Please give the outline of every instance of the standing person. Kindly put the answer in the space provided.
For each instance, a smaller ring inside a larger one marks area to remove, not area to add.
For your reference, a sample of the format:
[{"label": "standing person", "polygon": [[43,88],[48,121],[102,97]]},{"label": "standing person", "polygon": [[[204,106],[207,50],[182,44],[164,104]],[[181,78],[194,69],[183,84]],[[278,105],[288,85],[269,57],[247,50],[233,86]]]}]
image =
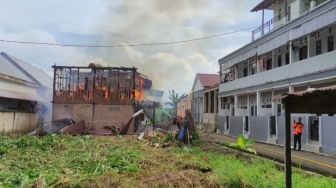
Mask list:
[{"label": "standing person", "polygon": [[179,116],[177,116],[176,124],[178,128],[179,129],[180,129],[182,122],[182,118]]},{"label": "standing person", "polygon": [[183,119],[181,124],[183,125],[184,133],[184,140],[185,144],[186,144],[190,145],[192,136],[193,136],[196,131],[194,124],[193,118],[192,118],[190,109],[186,109],[185,112],[185,117]]},{"label": "standing person", "polygon": [[301,149],[301,138],[304,126],[301,122],[301,117],[299,117],[298,120],[298,122],[295,122],[295,119],[293,123],[294,133],[294,151],[296,148],[297,142],[298,144],[298,151],[302,150]]}]

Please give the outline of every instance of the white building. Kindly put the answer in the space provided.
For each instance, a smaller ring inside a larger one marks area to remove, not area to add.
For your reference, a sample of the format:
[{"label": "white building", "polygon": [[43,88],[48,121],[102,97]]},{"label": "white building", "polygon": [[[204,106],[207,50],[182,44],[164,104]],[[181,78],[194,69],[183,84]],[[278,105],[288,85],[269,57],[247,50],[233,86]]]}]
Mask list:
[{"label": "white building", "polygon": [[[336,53],[335,49],[336,29],[336,0],[263,0],[251,11],[263,11],[268,9],[273,11],[273,19],[266,22],[262,19],[262,25],[252,32],[252,41],[246,45],[219,60],[221,81],[218,94],[220,103],[218,122],[220,128],[223,133],[236,136],[242,134],[258,141],[276,144],[284,144],[284,128],[285,122],[283,105],[276,97],[284,93],[302,91],[311,88],[316,88],[332,86],[336,84]],[[318,152],[336,154],[336,142],[333,138],[336,133],[335,118],[327,115],[318,116],[314,114],[304,115],[297,114],[291,118],[302,117],[305,127],[302,139],[303,149]]]},{"label": "white building", "polygon": [[46,122],[51,119],[51,103],[52,81],[51,77],[42,70],[32,65],[18,59],[1,51],[0,56],[0,133],[18,133],[31,131],[37,127],[40,118],[39,115],[43,116]]}]

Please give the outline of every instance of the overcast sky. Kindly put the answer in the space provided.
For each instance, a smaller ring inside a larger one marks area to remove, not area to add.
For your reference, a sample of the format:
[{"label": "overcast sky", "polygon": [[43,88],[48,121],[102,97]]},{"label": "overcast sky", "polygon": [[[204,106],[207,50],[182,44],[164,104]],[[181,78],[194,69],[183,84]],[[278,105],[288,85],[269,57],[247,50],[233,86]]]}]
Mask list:
[{"label": "overcast sky", "polygon": [[[94,0],[20,0],[0,0],[1,4],[0,13],[0,39],[60,43],[92,44],[105,45],[156,42],[164,42],[188,39],[211,34],[223,33],[261,25],[261,12],[253,13],[248,12],[261,0]],[[196,73],[214,73],[219,72],[218,59],[247,43],[251,41],[251,32],[247,31],[226,36],[188,43],[165,46],[130,47],[100,49],[59,47],[51,46],[40,46],[0,43],[0,50],[28,62],[36,65],[51,73],[53,64],[62,65],[87,65],[92,62],[113,66],[136,66],[140,72],[146,74],[153,80],[154,88],[164,90],[166,94],[169,89],[174,89],[181,93],[190,91]]]}]

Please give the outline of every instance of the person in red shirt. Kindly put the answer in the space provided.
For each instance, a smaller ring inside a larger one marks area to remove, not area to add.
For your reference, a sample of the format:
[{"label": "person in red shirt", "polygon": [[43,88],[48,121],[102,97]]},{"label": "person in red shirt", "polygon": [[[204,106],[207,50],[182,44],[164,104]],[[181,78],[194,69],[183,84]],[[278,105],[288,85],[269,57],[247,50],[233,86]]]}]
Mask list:
[{"label": "person in red shirt", "polygon": [[301,122],[301,117],[299,117],[298,120],[298,122],[295,122],[295,119],[292,126],[293,126],[294,130],[294,151],[296,148],[297,142],[298,144],[298,151],[302,150],[301,149],[301,138],[303,130],[304,125]]}]

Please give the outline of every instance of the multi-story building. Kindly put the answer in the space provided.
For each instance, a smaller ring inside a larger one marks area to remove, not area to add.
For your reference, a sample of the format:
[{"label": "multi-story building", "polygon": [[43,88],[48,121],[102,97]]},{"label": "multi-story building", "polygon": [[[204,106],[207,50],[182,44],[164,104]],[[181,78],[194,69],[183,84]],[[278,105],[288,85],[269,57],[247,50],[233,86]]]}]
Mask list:
[{"label": "multi-story building", "polygon": [[[335,49],[336,29],[336,0],[263,0],[251,11],[261,11],[264,16],[264,9],[273,10],[273,19],[267,22],[262,17],[262,25],[252,32],[252,41],[246,45],[224,57],[219,60],[221,81],[218,94],[220,103],[218,122],[221,131],[227,134],[235,136],[241,134],[259,141],[283,145],[284,141],[284,128],[285,124],[284,109],[278,96],[284,93],[302,91],[316,88],[332,86],[336,84],[336,53]],[[336,134],[335,118],[327,115],[305,114],[295,114],[292,118],[302,117],[305,126],[302,138],[303,149],[318,152],[336,154],[336,142],[331,136]]]}]

